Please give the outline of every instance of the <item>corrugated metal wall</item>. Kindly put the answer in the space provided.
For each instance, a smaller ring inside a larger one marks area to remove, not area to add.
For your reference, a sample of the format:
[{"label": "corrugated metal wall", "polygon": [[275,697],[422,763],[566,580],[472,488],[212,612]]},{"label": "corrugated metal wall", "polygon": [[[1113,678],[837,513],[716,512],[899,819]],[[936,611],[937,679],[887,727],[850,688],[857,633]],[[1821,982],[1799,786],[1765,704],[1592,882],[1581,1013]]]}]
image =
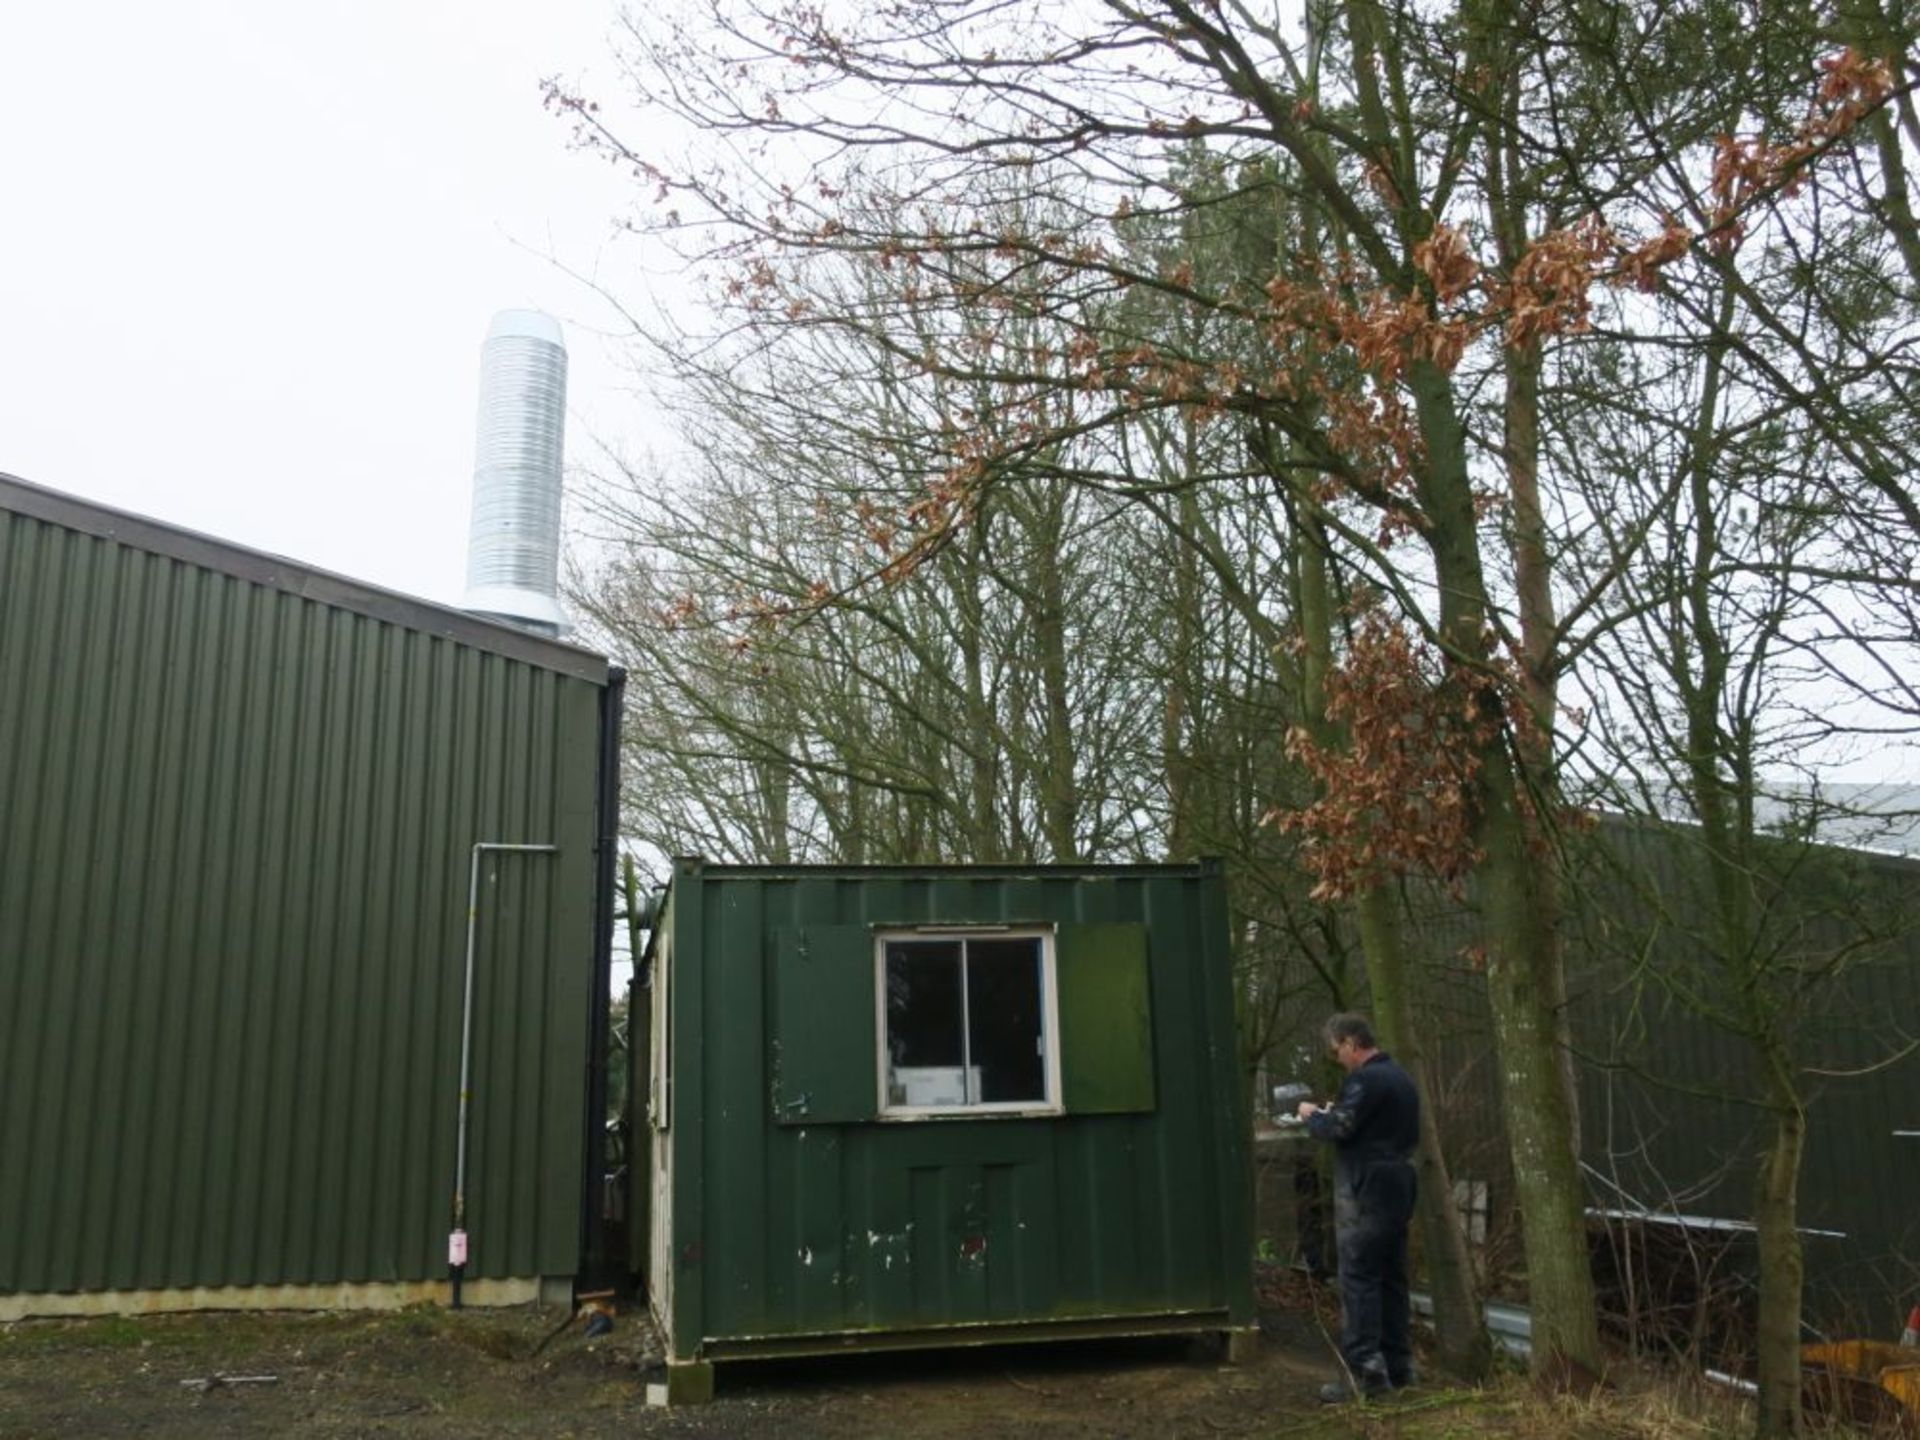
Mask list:
[{"label": "corrugated metal wall", "polygon": [[[673,1354],[767,1337],[1194,1312],[1252,1320],[1249,1149],[1237,1058],[1224,902],[1217,873],[1194,867],[1064,871],[761,870],[680,863],[670,897],[671,1129],[671,1324]],[[822,987],[811,1015],[776,1017],[771,984],[782,936],[807,927],[1038,922],[1083,926],[1143,924],[1151,983],[1152,1094],[1144,1111],[1019,1119],[972,1117],[924,1122],[798,1123],[774,1114],[779,1080],[769,1053],[776,1023],[805,1024],[860,1055],[872,1076],[872,961],[862,961],[851,1014],[834,1010],[837,987]]]},{"label": "corrugated metal wall", "polygon": [[8,510],[0,490],[0,1157],[0,1293],[403,1281],[442,1274],[452,1175],[469,850],[479,840],[558,843],[560,857],[489,860],[481,898],[470,1212],[476,1277],[572,1274],[578,1255],[591,928],[599,684],[295,592],[348,586],[238,551],[258,578],[223,572],[220,547],[182,532],[172,555],[105,537],[127,528],[106,511],[92,533]]},{"label": "corrugated metal wall", "polygon": [[[1752,887],[1765,916],[1758,945],[1779,974],[1803,977],[1785,1002],[1809,1120],[1799,1204],[1811,1314],[1827,1325],[1867,1319],[1878,1332],[1903,1316],[1920,1266],[1920,1142],[1894,1133],[1920,1124],[1920,933],[1920,865],[1895,857],[1776,843],[1760,852]],[[1597,1172],[1596,1204],[1676,1208],[1692,1214],[1744,1220],[1752,1215],[1755,1161],[1770,1136],[1770,1121],[1749,1101],[1760,1094],[1753,1055],[1734,1014],[1723,1021],[1689,1006],[1674,992],[1692,985],[1710,1005],[1728,1006],[1732,985],[1709,961],[1713,904],[1695,832],[1623,824],[1604,827],[1586,858],[1572,932],[1576,1025],[1588,1058],[1586,1148]]]},{"label": "corrugated metal wall", "polygon": [[[1575,1043],[1580,1055],[1583,1148],[1592,1205],[1743,1221],[1752,1217],[1756,1158],[1766,1140],[1766,1117],[1754,1107],[1753,1055],[1743,1036],[1680,998],[1689,983],[1710,1003],[1726,1003],[1724,979],[1701,980],[1711,907],[1692,832],[1609,821],[1576,852],[1567,897],[1567,953]],[[1801,851],[1771,897],[1766,941],[1796,963],[1833,968],[1800,999],[1794,1038],[1810,1115],[1800,1194],[1810,1317],[1832,1326],[1863,1318],[1882,1331],[1903,1313],[1920,1267],[1920,1140],[1895,1133],[1920,1126],[1920,864],[1897,857],[1826,849]],[[1430,1054],[1454,1177],[1488,1181],[1505,1260],[1519,1262],[1510,1170],[1483,978],[1461,953],[1480,938],[1473,908],[1432,893],[1416,898]]]}]

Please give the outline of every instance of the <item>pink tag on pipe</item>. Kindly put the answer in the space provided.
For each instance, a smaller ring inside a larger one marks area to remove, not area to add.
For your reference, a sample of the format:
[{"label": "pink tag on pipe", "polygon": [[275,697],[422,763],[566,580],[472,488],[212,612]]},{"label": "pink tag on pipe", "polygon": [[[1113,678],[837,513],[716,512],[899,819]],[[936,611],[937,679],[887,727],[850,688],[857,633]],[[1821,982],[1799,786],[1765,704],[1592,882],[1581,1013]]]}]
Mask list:
[{"label": "pink tag on pipe", "polygon": [[465,1230],[453,1230],[448,1236],[448,1264],[453,1265],[464,1265],[468,1258],[468,1238]]}]

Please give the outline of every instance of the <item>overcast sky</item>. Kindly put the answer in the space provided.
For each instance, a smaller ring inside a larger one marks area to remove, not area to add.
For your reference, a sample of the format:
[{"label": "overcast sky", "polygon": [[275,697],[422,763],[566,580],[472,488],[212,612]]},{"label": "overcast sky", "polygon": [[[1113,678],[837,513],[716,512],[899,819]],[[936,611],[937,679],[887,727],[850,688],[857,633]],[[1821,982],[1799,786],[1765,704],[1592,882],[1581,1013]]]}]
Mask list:
[{"label": "overcast sky", "polygon": [[616,95],[608,41],[615,1],[331,0],[305,5],[217,0],[111,0],[105,5],[38,4],[13,7],[0,53],[0,471],[440,601],[457,601],[462,588],[480,340],[495,309],[542,308],[566,323],[571,357],[569,461],[586,457],[592,433],[631,447],[648,443],[644,409],[628,401],[606,310],[554,261],[619,287],[638,267],[637,242],[614,238],[629,186],[605,164],[567,150],[567,126],[542,110],[537,81],[554,72]]},{"label": "overcast sky", "polygon": [[[616,104],[621,97],[609,46],[618,0],[330,0],[297,6],[272,0],[117,0],[88,4],[15,4],[0,42],[0,471],[432,599],[456,604],[463,589],[479,346],[494,310],[530,305],[563,320],[571,353],[569,464],[593,460],[596,440],[636,453],[662,441],[621,362],[613,314],[571,270],[594,278],[637,306],[659,290],[663,259],[615,230],[633,195],[626,176],[567,147],[568,126],[542,109],[537,82],[555,73]],[[1868,781],[1911,776],[1884,747],[1868,747],[1834,776]]]}]

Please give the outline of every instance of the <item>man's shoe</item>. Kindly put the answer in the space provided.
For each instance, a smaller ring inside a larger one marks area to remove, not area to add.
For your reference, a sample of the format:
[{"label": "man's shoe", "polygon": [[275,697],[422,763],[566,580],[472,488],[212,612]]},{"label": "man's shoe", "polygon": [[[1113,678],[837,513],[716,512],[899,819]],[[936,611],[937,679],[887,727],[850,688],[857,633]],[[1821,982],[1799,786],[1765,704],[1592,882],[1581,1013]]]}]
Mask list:
[{"label": "man's shoe", "polygon": [[1318,1392],[1321,1404],[1342,1404],[1356,1399],[1385,1397],[1394,1388],[1384,1373],[1363,1372],[1357,1374],[1351,1383],[1345,1378],[1324,1384]]},{"label": "man's shoe", "polygon": [[1413,1388],[1421,1384],[1421,1378],[1417,1369],[1410,1367],[1403,1372],[1390,1373],[1390,1382],[1393,1389],[1398,1390]]}]

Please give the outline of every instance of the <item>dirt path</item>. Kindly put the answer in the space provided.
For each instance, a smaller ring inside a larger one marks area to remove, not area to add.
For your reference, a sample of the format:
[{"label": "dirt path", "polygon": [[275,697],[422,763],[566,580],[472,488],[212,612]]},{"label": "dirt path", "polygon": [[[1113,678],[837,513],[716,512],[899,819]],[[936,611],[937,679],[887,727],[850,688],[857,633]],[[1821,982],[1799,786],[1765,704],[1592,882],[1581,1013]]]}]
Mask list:
[{"label": "dirt path", "polygon": [[[1269,1313],[1270,1337],[1250,1364],[1229,1367],[1185,1341],[1050,1345],[725,1367],[712,1405],[670,1410],[647,1407],[642,1374],[649,1357],[645,1327],[628,1317],[611,1336],[589,1342],[569,1328],[535,1359],[534,1350],[556,1321],[554,1313],[417,1311],[383,1315],[232,1315],[21,1323],[0,1331],[0,1436],[232,1435],[629,1436],[935,1437],[1257,1435],[1318,1415],[1313,1393],[1333,1367],[1306,1315]],[[211,1375],[272,1375],[273,1383],[190,1387]]]},{"label": "dirt path", "polygon": [[[646,1405],[644,1377],[651,1355],[645,1326],[627,1316],[611,1336],[589,1342],[571,1327],[534,1353],[559,1316],[530,1310],[458,1313],[426,1309],[382,1315],[219,1315],[22,1323],[0,1329],[0,1438],[70,1436],[654,1436],[996,1440],[1030,1436],[1165,1440],[1169,1437],[1301,1436],[1409,1440],[1482,1435],[1674,1436],[1679,1430],[1622,1425],[1618,1415],[1548,1414],[1518,1383],[1482,1392],[1426,1386],[1376,1408],[1327,1410],[1317,1403],[1317,1387],[1336,1372],[1319,1313],[1299,1295],[1263,1284],[1262,1343],[1250,1363],[1230,1367],[1183,1341],[1004,1347],[726,1367],[714,1404],[668,1410]],[[190,1384],[214,1375],[272,1375],[273,1383],[199,1388]]]}]

